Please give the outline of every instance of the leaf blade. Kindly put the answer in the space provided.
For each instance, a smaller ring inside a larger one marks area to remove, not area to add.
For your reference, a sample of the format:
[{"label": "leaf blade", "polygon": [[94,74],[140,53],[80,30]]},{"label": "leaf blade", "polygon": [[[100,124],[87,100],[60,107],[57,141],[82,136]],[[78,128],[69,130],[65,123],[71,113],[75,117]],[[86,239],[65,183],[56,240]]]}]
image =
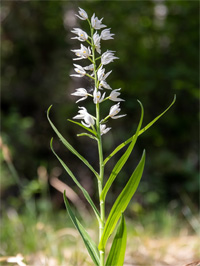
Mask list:
[{"label": "leaf blade", "polygon": [[80,234],[89,253],[96,266],[99,266],[100,264],[100,257],[99,252],[96,245],[93,240],[92,240],[87,232],[76,217],[73,213],[70,206],[66,196],[65,192],[65,190],[63,195],[64,197],[64,202],[68,213],[75,227],[76,227]]},{"label": "leaf blade", "polygon": [[97,136],[96,132],[95,131],[91,129],[76,121],[74,121],[70,119],[67,120],[70,121],[70,122],[78,125],[88,131],[96,136]]},{"label": "leaf blade", "polygon": [[[174,95],[174,98],[171,104],[159,115],[149,123],[146,126],[140,130],[138,136],[139,136],[152,126],[157,120],[161,117],[172,107],[176,100],[176,95]],[[106,164],[115,154],[129,143],[130,143],[132,139],[135,136],[133,135],[132,137],[122,143],[117,147],[115,149],[104,161],[104,165],[106,165]]]},{"label": "leaf blade", "polygon": [[112,233],[120,217],[122,212],[124,212],[127,207],[139,184],[143,172],[145,161],[145,151],[144,151],[141,159],[138,165],[134,171],[126,185],[116,200],[110,212],[104,228],[104,229],[99,245],[99,250],[104,250],[105,248],[106,243],[109,237]]},{"label": "leaf blade", "polygon": [[126,225],[124,216],[122,213],[120,223],[118,227],[117,231],[112,244],[109,254],[106,261],[106,266],[111,266],[115,265],[119,266],[123,266],[124,262],[125,253],[126,249],[127,232]]},{"label": "leaf blade", "polygon": [[98,174],[86,159],[75,150],[71,145],[62,135],[57,129],[51,120],[49,116],[50,108],[51,110],[52,105],[48,108],[47,113],[47,118],[52,128],[59,138],[64,145],[75,155],[86,165],[87,165],[90,170],[94,173],[97,178],[98,179],[99,179],[99,175]]},{"label": "leaf blade", "polygon": [[85,136],[95,140],[98,141],[98,139],[94,136],[90,134],[86,133],[81,133],[76,135],[79,137]]},{"label": "leaf blade", "polygon": [[118,161],[114,167],[104,187],[100,197],[102,198],[100,199],[104,201],[107,193],[112,184],[124,165],[128,159],[134,147],[137,140],[138,136],[142,123],[144,115],[144,110],[142,105],[141,102],[138,101],[140,105],[141,109],[141,115],[139,123],[137,128],[136,133],[132,138],[132,140],[129,146],[125,152]]},{"label": "leaf blade", "polygon": [[54,154],[57,158],[63,167],[73,180],[75,183],[79,188],[82,192],[88,202],[92,208],[98,220],[100,220],[100,216],[99,212],[96,207],[94,203],[88,193],[82,186],[76,178],[69,168],[57,154],[54,150],[53,147],[53,139],[52,137],[50,144],[51,149]]}]

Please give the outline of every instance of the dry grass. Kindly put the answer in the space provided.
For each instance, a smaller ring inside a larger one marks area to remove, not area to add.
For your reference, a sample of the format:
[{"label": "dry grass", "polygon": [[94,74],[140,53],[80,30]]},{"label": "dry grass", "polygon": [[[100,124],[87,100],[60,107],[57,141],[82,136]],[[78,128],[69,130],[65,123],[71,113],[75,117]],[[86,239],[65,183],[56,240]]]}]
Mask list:
[{"label": "dry grass", "polygon": [[[30,219],[25,216],[23,221],[22,217],[15,214],[15,216],[6,221],[7,229],[7,233],[4,237],[4,243],[2,243],[0,260],[3,266],[11,265],[28,266],[94,266],[77,231],[72,227],[62,228],[66,220],[67,215],[55,217],[60,224],[56,226],[49,217],[49,222],[37,221],[31,223]],[[127,248],[124,266],[184,266],[200,259],[200,246],[198,237],[195,235],[190,235],[186,228],[178,231],[176,235],[171,230],[171,234],[157,234],[147,231],[149,230],[138,225],[133,228],[130,221],[128,221],[128,233]],[[24,258],[20,264],[7,262],[10,256],[13,257],[20,253]],[[88,230],[94,240],[97,236],[95,230]],[[87,225],[88,228],[96,228],[92,220]],[[18,243],[11,248],[12,241]],[[13,225],[8,225],[10,221]],[[25,235],[28,231],[30,235]],[[27,245],[31,246],[27,250]]]},{"label": "dry grass", "polygon": [[186,264],[196,260],[200,257],[199,250],[199,241],[198,237],[194,236],[182,236],[176,237],[162,238],[156,239],[143,236],[144,237],[138,237],[135,239],[128,241],[128,247],[126,255],[125,266],[157,266],[182,266]]},{"label": "dry grass", "polygon": [[[157,239],[144,236],[140,236],[128,238],[127,248],[124,266],[183,266],[199,259],[200,258],[199,247],[200,249],[198,236],[183,235],[178,237],[161,238]],[[87,252],[84,247],[82,241],[77,233],[75,229],[65,229],[57,231],[57,240],[52,243],[52,248],[56,250],[56,243],[62,240],[63,237],[73,239],[73,245],[66,247],[64,245],[61,251],[62,259],[59,259],[44,251],[37,252],[37,253],[26,256],[27,265],[32,266],[79,266],[93,266],[93,264],[87,256]]]}]

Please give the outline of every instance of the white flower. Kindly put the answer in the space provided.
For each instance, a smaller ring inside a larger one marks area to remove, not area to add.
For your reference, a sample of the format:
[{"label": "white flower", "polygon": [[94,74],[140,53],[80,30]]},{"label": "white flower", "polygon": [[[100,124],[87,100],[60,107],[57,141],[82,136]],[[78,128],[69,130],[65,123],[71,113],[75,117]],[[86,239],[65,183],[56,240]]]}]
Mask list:
[{"label": "white flower", "polygon": [[100,91],[97,91],[96,87],[93,93],[93,100],[95,104],[100,103],[104,100],[105,96],[105,92],[101,97],[101,95]]},{"label": "white flower", "polygon": [[119,98],[117,98],[120,94],[118,91],[122,89],[121,88],[113,90],[110,94],[109,99],[113,101],[125,101],[123,99]]},{"label": "white flower", "polygon": [[78,111],[79,114],[72,118],[75,119],[82,119],[86,122],[81,121],[81,122],[84,126],[89,127],[93,126],[95,123],[94,118],[88,113],[86,108],[84,107],[79,107],[79,109],[82,109]]},{"label": "white flower", "polygon": [[102,22],[103,18],[102,18],[99,20],[96,16],[95,18],[95,14],[94,13],[91,19],[91,24],[93,28],[97,30],[98,29],[100,29],[106,27],[106,25],[102,24]]},{"label": "white flower", "polygon": [[70,39],[78,39],[80,41],[86,41],[88,38],[88,34],[84,31],[83,30],[78,28],[74,28],[71,32],[77,35],[78,35],[78,37],[74,37]]},{"label": "white flower", "polygon": [[112,119],[116,119],[120,118],[124,116],[126,116],[126,114],[117,116],[116,115],[122,110],[119,108],[120,104],[121,103],[117,103],[117,104],[111,107],[110,110],[109,115]]},{"label": "white flower", "polygon": [[112,71],[109,71],[109,72],[105,74],[105,70],[102,65],[97,72],[97,76],[99,81],[100,81],[99,85],[99,89],[101,89],[101,87],[103,87],[107,89],[111,89],[111,88],[107,83],[105,80],[110,74]]},{"label": "white flower", "polygon": [[77,104],[80,100],[81,101],[87,99],[88,95],[87,90],[84,88],[79,88],[75,90],[77,91],[71,94],[72,95],[81,97],[83,97],[76,101]]},{"label": "white flower", "polygon": [[107,51],[106,52],[102,54],[101,59],[101,64],[104,65],[108,64],[112,62],[113,62],[114,59],[118,59],[119,58],[114,56],[114,51],[109,51],[109,50]]},{"label": "white flower", "polygon": [[101,125],[100,126],[100,131],[101,135],[106,134],[111,128],[112,127],[106,128],[106,126],[107,125],[103,124]]},{"label": "white flower", "polygon": [[106,81],[102,80],[99,85],[99,89],[102,89],[102,87],[106,89],[112,90],[110,89],[112,89],[108,83]]},{"label": "white flower", "polygon": [[96,31],[93,36],[93,39],[96,51],[100,54],[101,53],[100,42],[101,39],[98,33]]},{"label": "white flower", "polygon": [[99,81],[105,80],[110,74],[112,71],[113,70],[109,71],[106,75],[105,72],[105,67],[104,69],[102,65],[97,72],[97,76]]},{"label": "white flower", "polygon": [[84,67],[85,70],[94,71],[94,66],[95,65],[91,64],[88,66]]},{"label": "white flower", "polygon": [[72,50],[72,52],[73,52],[80,58],[76,58],[72,60],[79,60],[88,58],[91,54],[91,52],[90,47],[86,48],[85,46],[81,44],[81,48],[79,49]]},{"label": "white flower", "polygon": [[79,73],[77,74],[73,74],[69,76],[82,77],[86,74],[86,72],[82,66],[75,64],[74,63],[75,69],[74,67],[75,72]]},{"label": "white flower", "polygon": [[79,107],[77,108],[82,109],[78,111],[79,114],[72,118],[75,119],[84,119],[85,115],[88,114],[87,109],[84,107]]},{"label": "white flower", "polygon": [[[88,19],[88,16],[85,10],[85,11],[79,7],[79,11],[78,11],[79,15],[76,14],[77,17],[80,18],[81,20],[85,20]],[[80,15],[80,16],[79,16]]]},{"label": "white flower", "polygon": [[110,33],[110,29],[104,29],[101,33],[101,38],[102,40],[106,40],[113,39],[113,37],[111,36],[115,35]]},{"label": "white flower", "polygon": [[95,123],[94,119],[93,118],[90,114],[86,114],[84,118],[84,121],[86,122],[81,121],[81,122],[84,126],[89,127],[93,126]]}]

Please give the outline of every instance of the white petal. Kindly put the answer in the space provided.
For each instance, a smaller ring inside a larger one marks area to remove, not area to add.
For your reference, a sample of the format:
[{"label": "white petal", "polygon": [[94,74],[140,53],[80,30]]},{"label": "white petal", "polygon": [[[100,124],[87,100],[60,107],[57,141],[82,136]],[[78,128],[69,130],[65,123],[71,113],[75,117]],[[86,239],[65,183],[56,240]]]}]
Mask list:
[{"label": "white petal", "polygon": [[72,74],[69,76],[79,77],[83,77],[83,75],[77,74]]},{"label": "white petal", "polygon": [[122,115],[110,117],[113,119],[116,119],[126,116],[126,114]]},{"label": "white petal", "polygon": [[86,99],[87,99],[87,96],[83,97],[76,101],[76,103],[77,103]]},{"label": "white petal", "polygon": [[81,123],[85,126],[89,128],[90,126],[91,125],[84,123],[82,120]]}]

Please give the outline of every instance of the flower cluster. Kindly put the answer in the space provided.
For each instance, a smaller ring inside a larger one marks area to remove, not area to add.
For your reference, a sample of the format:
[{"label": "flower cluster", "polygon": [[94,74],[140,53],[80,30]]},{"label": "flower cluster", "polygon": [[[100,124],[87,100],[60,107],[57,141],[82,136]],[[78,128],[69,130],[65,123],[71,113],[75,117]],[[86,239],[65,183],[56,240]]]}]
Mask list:
[{"label": "flower cluster", "polygon": [[[117,115],[120,111],[120,101],[125,101],[119,97],[121,88],[112,90],[112,89],[105,79],[111,74],[112,70],[106,73],[104,66],[119,58],[114,55],[115,51],[108,50],[103,53],[101,51],[101,41],[113,39],[113,35],[115,35],[110,32],[110,28],[101,30],[107,26],[102,23],[103,18],[99,19],[93,14],[90,21],[88,15],[83,9],[79,8],[78,14],[76,15],[79,19],[88,21],[90,28],[91,35],[79,28],[74,28],[71,32],[77,36],[71,38],[87,43],[87,47],[81,43],[79,49],[72,50],[77,57],[72,60],[79,60],[86,59],[90,61],[90,64],[84,67],[78,64],[74,64],[74,71],[77,73],[70,75],[76,77],[82,77],[86,76],[94,81],[94,87],[92,93],[88,93],[88,91],[84,88],[79,88],[71,95],[81,97],[76,102],[83,101],[89,97],[93,98],[93,101],[96,106],[96,117],[95,117],[88,113],[87,109],[84,107],[79,107],[78,115],[77,115],[72,119],[80,119],[82,124],[86,127],[91,127],[95,132],[95,122],[97,127],[99,127],[101,135],[105,134],[112,128],[106,128],[105,122],[106,122],[108,118],[117,119],[126,115]],[[99,104],[107,100],[110,100],[118,103],[114,105],[110,108],[109,115],[100,121],[97,112],[99,112]],[[111,90],[110,94],[106,98],[106,92],[100,92],[104,89]]]}]

